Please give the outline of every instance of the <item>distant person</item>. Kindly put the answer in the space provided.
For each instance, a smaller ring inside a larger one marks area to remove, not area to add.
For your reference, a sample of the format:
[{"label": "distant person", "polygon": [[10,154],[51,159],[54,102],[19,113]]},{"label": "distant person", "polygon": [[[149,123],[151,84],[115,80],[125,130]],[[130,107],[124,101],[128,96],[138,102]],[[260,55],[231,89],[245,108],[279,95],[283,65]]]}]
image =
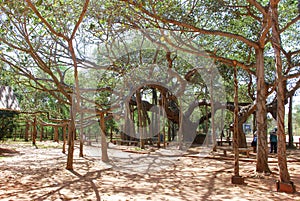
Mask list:
[{"label": "distant person", "polygon": [[270,153],[277,153],[277,128],[275,128],[273,132],[272,130],[270,133],[270,140],[271,148]]},{"label": "distant person", "polygon": [[257,149],[257,132],[255,132],[253,136],[253,141],[252,139],[251,145],[253,148],[253,152],[256,153]]}]

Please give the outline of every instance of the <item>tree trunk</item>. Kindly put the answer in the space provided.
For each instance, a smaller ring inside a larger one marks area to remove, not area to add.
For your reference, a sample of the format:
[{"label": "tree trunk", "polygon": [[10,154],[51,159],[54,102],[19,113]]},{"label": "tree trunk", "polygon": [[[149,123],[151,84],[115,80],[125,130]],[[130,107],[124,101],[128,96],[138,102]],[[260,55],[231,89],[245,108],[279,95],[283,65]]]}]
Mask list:
[{"label": "tree trunk", "polygon": [[100,116],[100,120],[101,136],[101,145],[102,161],[105,162],[109,162],[109,159],[107,151],[107,146],[106,133],[105,122],[104,113],[101,113]]},{"label": "tree trunk", "polygon": [[68,147],[67,164],[66,169],[69,170],[73,170],[73,162],[74,146],[75,128],[75,123],[74,114],[72,113],[76,112],[74,110],[74,106],[71,106],[70,117],[70,121],[68,127]]},{"label": "tree trunk", "polygon": [[54,140],[54,127],[52,125],[50,128],[51,140],[55,141]]},{"label": "tree trunk", "polygon": [[46,126],[45,139],[48,140],[48,128]]},{"label": "tree trunk", "polygon": [[[211,110],[211,127],[212,137],[213,147],[213,151],[217,151],[216,133],[215,124],[215,110],[214,99],[213,82],[213,77],[210,78],[210,94]],[[214,73],[211,73],[211,77],[212,76]]]},{"label": "tree trunk", "polygon": [[292,118],[293,114],[292,113],[293,105],[292,100],[293,102],[293,96],[291,96],[289,100],[289,104],[288,119],[288,129],[289,141],[288,146],[289,148],[293,148],[294,147],[293,132],[293,126],[292,121],[293,123]]},{"label": "tree trunk", "polygon": [[171,140],[171,122],[172,121],[168,120],[168,131],[167,129],[168,137],[168,142],[172,141]]},{"label": "tree trunk", "polygon": [[[151,122],[150,132],[150,136],[151,138],[156,135],[157,131],[157,118],[159,118],[156,113],[152,112],[151,115],[151,120],[152,124]],[[157,92],[156,88],[152,88],[152,102],[156,107],[158,102],[157,96]]]},{"label": "tree trunk", "polygon": [[239,126],[238,118],[238,110],[239,112],[238,105],[238,86],[237,73],[237,69],[235,64],[234,69],[234,107],[234,125],[233,140],[234,158],[234,176],[239,176],[239,153],[238,149],[239,145],[238,140],[238,124]]},{"label": "tree trunk", "polygon": [[40,138],[41,143],[42,142],[44,133],[44,126],[41,125]]},{"label": "tree trunk", "polygon": [[[142,106],[140,90],[139,88],[137,91],[136,89],[136,100],[137,104],[138,120],[138,130],[140,137],[140,148],[143,149],[145,148],[145,145],[143,137],[143,125],[144,127],[143,121],[144,123],[143,118]],[[158,137],[159,139],[159,135],[158,133]]]},{"label": "tree trunk", "polygon": [[[206,119],[204,129],[204,133],[207,134],[208,134],[209,127],[208,124],[209,119],[208,114],[208,107],[206,103],[205,107],[205,111]],[[207,90],[208,90],[206,86],[205,91],[205,98],[207,98]]]},{"label": "tree trunk", "polygon": [[25,134],[25,141],[28,142],[29,134],[29,126],[30,126],[28,121],[26,121]]},{"label": "tree trunk", "polygon": [[253,123],[252,121],[253,134],[254,134],[257,129],[256,118],[256,112],[254,112],[253,115]]},{"label": "tree trunk", "polygon": [[277,153],[278,157],[278,161],[280,180],[282,182],[290,182],[290,176],[287,168],[286,147],[286,139],[284,125],[285,106],[284,108],[285,89],[282,71],[281,48],[280,34],[279,30],[278,17],[278,3],[271,0],[272,18],[272,45],[274,50],[275,58],[276,71],[277,85],[277,121],[278,149]]},{"label": "tree trunk", "polygon": [[36,145],[37,130],[37,120],[35,115],[33,125],[32,142],[33,143],[31,144]]},{"label": "tree trunk", "polygon": [[270,172],[270,170],[268,164],[268,154],[267,133],[267,124],[266,117],[267,119],[266,110],[266,87],[264,78],[265,74],[264,69],[264,60],[263,49],[259,48],[260,49],[256,49],[256,64],[257,86],[257,109],[256,113],[257,121],[257,134],[258,138],[257,147],[258,147],[257,152],[257,156],[256,171],[259,172]]},{"label": "tree trunk", "polygon": [[113,126],[111,126],[110,129],[110,142],[112,142],[113,136]]},{"label": "tree trunk", "polygon": [[247,147],[246,136],[243,129],[243,123],[245,123],[247,119],[248,118],[240,118],[239,116],[238,120],[239,118],[238,123],[238,134],[237,132],[238,138],[238,142],[239,148],[245,148]]},{"label": "tree trunk", "polygon": [[66,143],[66,135],[67,127],[66,126],[68,125],[64,125],[63,128],[63,144],[62,153],[66,154],[64,153],[66,153],[65,147]]},{"label": "tree trunk", "polygon": [[54,126],[54,142],[57,142],[58,144],[59,140],[58,127],[56,126]]},{"label": "tree trunk", "polygon": [[131,107],[129,104],[128,109],[129,107],[128,114],[130,114],[131,121],[130,119],[128,119],[129,121],[128,120],[129,124],[128,122],[129,128],[129,134],[128,132],[130,139],[128,140],[132,140],[132,139],[134,135],[134,141],[136,137],[135,123],[133,122],[135,122],[134,113],[134,108],[133,104]]},{"label": "tree trunk", "polygon": [[81,112],[80,117],[80,137],[79,135],[80,139],[80,144],[79,153],[79,157],[83,157],[83,148],[84,140],[86,139],[83,139],[87,137],[85,135],[84,137],[83,130],[83,112]]},{"label": "tree trunk", "polygon": [[29,134],[30,132],[29,136],[31,137],[30,140],[32,140],[33,136],[33,124],[32,122],[29,128]]}]

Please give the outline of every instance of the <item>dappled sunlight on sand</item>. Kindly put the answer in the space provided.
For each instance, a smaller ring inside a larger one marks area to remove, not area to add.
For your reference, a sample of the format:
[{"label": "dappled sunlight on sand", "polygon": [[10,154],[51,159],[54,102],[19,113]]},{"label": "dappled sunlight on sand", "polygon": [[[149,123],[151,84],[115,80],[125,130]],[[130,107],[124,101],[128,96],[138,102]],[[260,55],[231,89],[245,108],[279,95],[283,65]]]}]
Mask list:
[{"label": "dappled sunlight on sand", "polygon": [[[148,172],[130,169],[126,164],[126,160],[119,159],[107,164],[101,162],[99,156],[86,156],[82,158],[78,158],[78,150],[76,146],[74,158],[74,171],[65,170],[66,155],[61,153],[61,147],[45,146],[37,150],[29,144],[23,144],[19,146],[15,144],[1,144],[1,147],[15,150],[14,155],[1,158],[0,172],[1,176],[0,185],[0,199],[9,200],[132,200],[207,200],[300,200],[300,193],[290,194],[275,192],[275,182],[278,178],[278,170],[275,156],[271,156],[269,165],[274,174],[268,176],[255,174],[255,154],[251,153],[250,158],[241,155],[240,168],[240,175],[245,177],[245,185],[231,185],[231,177],[233,173],[233,157],[230,153],[225,157],[221,151],[213,152],[206,157],[198,157],[197,148],[193,148],[187,153],[168,161],[168,157],[160,155],[154,151],[147,154],[143,153],[144,158],[133,168],[144,168],[155,162],[155,168]],[[300,150],[288,151],[289,171],[296,186],[300,186],[300,164],[299,160]],[[127,156],[134,158],[142,154],[131,152],[124,152],[116,147],[115,157],[120,150]],[[157,164],[163,164],[159,169]],[[122,167],[127,170],[121,171]]]}]

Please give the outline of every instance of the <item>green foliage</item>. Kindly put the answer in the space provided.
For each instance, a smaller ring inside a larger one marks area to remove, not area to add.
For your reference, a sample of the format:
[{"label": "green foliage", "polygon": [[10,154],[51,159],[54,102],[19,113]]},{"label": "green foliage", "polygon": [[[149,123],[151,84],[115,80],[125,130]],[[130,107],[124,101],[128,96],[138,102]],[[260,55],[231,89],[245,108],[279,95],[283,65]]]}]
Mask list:
[{"label": "green foliage", "polygon": [[[92,53],[95,45],[97,49],[92,56],[95,62],[95,66],[101,66],[101,69],[80,69],[79,73],[80,87],[93,89],[93,92],[82,92],[82,105],[91,109],[96,102],[98,109],[109,110],[112,103],[112,91],[118,82],[124,81],[124,75],[138,65],[153,63],[153,56],[157,50],[149,43],[145,42],[145,33],[132,35],[130,30],[135,29],[147,30],[147,34],[161,44],[166,45],[166,36],[162,36],[160,29],[173,31],[173,35],[167,35],[173,42],[173,46],[184,48],[188,50],[203,50],[211,56],[227,59],[226,64],[215,62],[224,81],[228,101],[233,101],[233,69],[229,61],[235,60],[249,67],[252,72],[239,69],[238,77],[239,83],[239,102],[251,102],[255,96],[256,81],[255,72],[255,50],[243,41],[233,38],[227,37],[227,33],[256,43],[261,35],[262,25],[262,14],[257,8],[245,0],[238,1],[234,0],[222,1],[200,0],[196,1],[192,0],[183,1],[179,0],[164,1],[160,0],[147,0],[125,1],[111,0],[109,1],[91,1],[87,13],[73,41],[76,50],[77,60],[80,67],[85,67],[84,63]],[[56,0],[38,0],[34,2],[38,11],[53,30],[49,29],[33,11],[23,1],[1,0],[0,5],[1,10],[0,27],[0,59],[8,65],[0,69],[0,85],[9,85],[13,87],[23,110],[28,111],[48,111],[57,118],[67,118],[69,114],[70,96],[74,91],[74,73],[67,42],[56,35],[64,35],[70,37],[82,9],[84,1]],[[297,1],[289,0],[284,0],[279,2],[279,21],[281,30],[298,15]],[[281,33],[281,39],[286,52],[299,50],[299,20]],[[265,49],[265,58],[266,82],[270,84],[275,83],[275,63],[273,55],[273,49],[270,43],[270,33],[268,33]],[[176,58],[176,53],[172,53],[173,67],[182,77],[193,68],[192,64],[180,58]],[[209,99],[203,79],[199,74],[193,77],[195,92],[194,96],[199,99]],[[155,63],[162,66],[168,66],[165,51],[159,50]],[[291,56],[291,62],[283,56],[283,64],[288,74],[291,63],[299,63],[299,54]],[[257,0],[261,5],[267,8],[269,0]],[[199,29],[214,32],[211,34],[199,34]],[[163,19],[176,21],[176,23],[166,23]],[[124,45],[126,38],[131,39],[131,43]],[[141,52],[136,47],[144,47]],[[202,108],[198,113],[205,114]],[[292,71],[297,73],[299,69]]]},{"label": "green foliage", "polygon": [[16,127],[16,121],[15,123],[14,119],[18,114],[18,112],[5,110],[0,110],[0,140],[1,140],[5,137],[12,137],[13,132]]}]

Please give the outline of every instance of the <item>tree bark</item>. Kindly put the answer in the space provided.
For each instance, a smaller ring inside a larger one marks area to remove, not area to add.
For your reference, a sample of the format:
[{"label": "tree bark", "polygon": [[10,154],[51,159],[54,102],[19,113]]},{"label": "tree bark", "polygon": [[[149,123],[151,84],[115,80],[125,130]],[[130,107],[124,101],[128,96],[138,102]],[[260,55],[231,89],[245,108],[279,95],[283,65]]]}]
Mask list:
[{"label": "tree bark", "polygon": [[266,86],[264,78],[265,74],[264,69],[264,59],[263,50],[262,48],[258,48],[257,50],[256,48],[256,64],[257,86],[257,109],[256,113],[257,121],[257,134],[258,138],[257,147],[258,147],[257,152],[257,156],[256,171],[259,172],[270,172],[270,170],[268,164],[268,154],[267,133],[267,123],[266,118],[267,120],[266,111]]},{"label": "tree bark", "polygon": [[239,115],[238,120],[238,131],[237,136],[238,134],[238,144],[239,148],[245,148],[247,147],[246,136],[243,129],[243,123],[245,123],[246,122],[248,118],[244,118],[244,117]]},{"label": "tree bark", "polygon": [[68,149],[67,162],[66,169],[69,170],[73,170],[73,164],[74,144],[75,130],[75,126],[74,111],[74,106],[71,106],[70,109],[70,122],[68,126]]},{"label": "tree bark", "polygon": [[[214,93],[213,88],[214,90],[213,83],[213,77],[210,77],[210,94],[211,110],[211,127],[212,137],[213,147],[213,151],[217,151],[216,133],[215,124],[215,115],[216,109],[215,111],[214,97]],[[238,106],[238,102],[237,105],[235,101],[235,106],[239,107]],[[211,76],[215,75],[213,74],[215,73],[210,73]],[[238,124],[238,121],[237,122]]]},{"label": "tree bark", "polygon": [[[136,92],[137,111],[138,113],[138,130],[140,137],[140,148],[143,149],[145,148],[145,145],[143,137],[143,129],[144,125],[143,116],[143,110],[141,98],[140,89],[137,89]],[[158,137],[159,139],[159,135],[158,133]]]},{"label": "tree bark", "polygon": [[65,147],[66,143],[66,137],[67,127],[65,124],[63,127],[63,144],[62,153],[66,154],[64,153],[66,153]]},{"label": "tree bark", "polygon": [[80,137],[79,135],[80,139],[80,143],[79,152],[79,157],[83,157],[83,149],[84,139],[85,141],[84,137],[86,138],[86,136],[84,136],[83,132],[83,114],[81,111],[80,118]]},{"label": "tree bark", "polygon": [[101,141],[101,145],[102,161],[105,162],[109,162],[109,159],[107,151],[107,146],[106,133],[105,122],[104,113],[101,113],[100,115],[100,119]]},{"label": "tree bark", "polygon": [[54,142],[57,142],[58,144],[59,140],[58,127],[56,126],[54,126]]},{"label": "tree bark", "polygon": [[253,115],[253,120],[252,124],[253,130],[253,135],[257,129],[256,116],[256,112],[254,112]]},{"label": "tree bark", "polygon": [[287,166],[286,151],[286,139],[284,125],[284,120],[285,110],[284,103],[285,89],[282,72],[281,48],[281,42],[279,29],[278,18],[278,1],[273,0],[271,1],[272,17],[272,45],[274,50],[275,58],[276,71],[277,87],[276,86],[277,92],[277,121],[278,149],[277,153],[278,157],[278,161],[280,180],[282,182],[290,182],[290,177]]},{"label": "tree bark", "polygon": [[32,140],[32,144],[35,145],[36,145],[37,130],[37,121],[36,116],[34,117],[33,126]]},{"label": "tree bark", "polygon": [[238,124],[239,126],[238,117],[238,110],[239,112],[238,105],[238,86],[237,73],[237,69],[235,64],[234,69],[234,107],[235,105],[234,114],[234,125],[233,140],[234,158],[234,176],[239,176],[239,153],[238,149],[239,145],[238,140]]},{"label": "tree bark", "polygon": [[289,104],[288,119],[288,130],[289,140],[288,147],[292,148],[294,147],[293,132],[293,123],[292,125],[293,121],[292,119],[293,115],[292,113],[293,107],[293,102],[292,104],[293,98],[293,97],[292,95],[289,99]]},{"label": "tree bark", "polygon": [[29,134],[29,126],[30,126],[28,121],[26,121],[25,134],[25,141],[28,142]]}]

